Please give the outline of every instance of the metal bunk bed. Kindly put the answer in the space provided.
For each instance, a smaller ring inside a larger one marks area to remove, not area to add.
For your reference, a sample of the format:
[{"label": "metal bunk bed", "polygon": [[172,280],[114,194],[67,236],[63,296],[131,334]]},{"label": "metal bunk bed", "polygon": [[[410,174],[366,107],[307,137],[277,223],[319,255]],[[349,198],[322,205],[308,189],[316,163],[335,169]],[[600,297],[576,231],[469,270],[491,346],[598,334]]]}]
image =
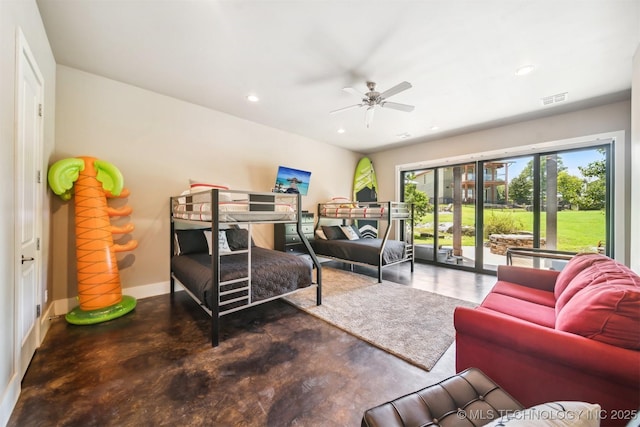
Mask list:
[{"label": "metal bunk bed", "polygon": [[[414,238],[413,231],[414,223],[413,219],[414,213],[413,204],[409,203],[389,201],[385,202],[331,202],[318,204],[318,222],[315,230],[322,229],[329,232],[321,223],[330,220],[335,223],[337,219],[341,221],[343,226],[352,224],[358,220],[375,220],[386,225],[380,234],[383,238],[358,238],[350,241],[345,235],[334,238],[325,235],[326,239],[315,239],[312,244],[315,252],[318,256],[354,265],[371,266],[377,267],[378,273],[378,281],[382,282],[382,269],[389,266],[410,261],[412,273],[414,269]],[[389,238],[393,223],[400,223],[400,239],[396,240]]]},{"label": "metal bunk bed", "polygon": [[[170,198],[170,285],[171,294],[175,294],[175,282],[179,283],[187,292],[211,317],[211,342],[214,347],[220,343],[220,317],[250,307],[280,298],[312,285],[317,286],[316,299],[317,306],[321,304],[322,286],[321,265],[302,230],[301,219],[301,197],[297,194],[279,194],[215,189],[193,193],[187,192]],[[307,258],[254,246],[252,239],[252,224],[295,223],[301,241],[305,246],[311,260],[311,265]],[[231,230],[247,230],[242,233],[243,242],[232,250],[221,250],[220,232],[230,235]],[[188,253],[180,253],[181,247],[178,235],[196,235],[200,247]],[[203,247],[202,239],[197,230],[211,230],[210,244]],[[316,271],[316,283],[312,282],[314,267]]]}]

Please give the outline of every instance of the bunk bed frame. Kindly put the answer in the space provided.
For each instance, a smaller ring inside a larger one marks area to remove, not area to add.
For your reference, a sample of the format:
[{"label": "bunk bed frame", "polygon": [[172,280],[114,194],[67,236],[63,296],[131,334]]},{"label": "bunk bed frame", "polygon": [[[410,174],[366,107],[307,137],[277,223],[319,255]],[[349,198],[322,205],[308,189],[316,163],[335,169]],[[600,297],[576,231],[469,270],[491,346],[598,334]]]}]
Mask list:
[{"label": "bunk bed frame", "polygon": [[[342,202],[330,202],[318,204],[318,221],[316,225],[316,230],[321,227],[321,222],[329,220],[341,220],[343,225],[352,224],[358,220],[378,221],[378,233],[380,237],[380,223],[384,221],[385,225],[380,241],[380,245],[377,249],[377,262],[366,262],[346,257],[341,257],[325,253],[317,246],[318,238],[314,242],[316,253],[321,257],[353,265],[372,266],[377,267],[378,282],[382,282],[382,268],[406,262],[410,262],[412,274],[415,266],[414,255],[414,207],[412,203],[386,201],[388,202],[360,202],[349,204]],[[388,246],[392,224],[400,223],[399,230],[403,238],[404,246],[404,254],[396,260],[384,262],[385,250]],[[357,240],[339,241],[346,242],[354,247],[360,244],[368,243],[369,238],[362,238]],[[409,228],[405,227],[408,222]]]},{"label": "bunk bed frame", "polygon": [[[251,261],[252,243],[252,224],[296,223],[300,240],[304,245],[316,271],[316,282],[313,284],[313,271],[311,271],[311,285],[316,285],[316,305],[322,305],[322,278],[321,265],[305,235],[302,231],[301,198],[300,194],[275,194],[214,188],[210,190],[170,197],[170,259],[176,255],[176,229],[201,229],[211,230],[212,234],[211,250],[212,307],[210,308],[174,275],[173,267],[170,267],[170,290],[172,298],[176,290],[175,286],[176,282],[211,316],[211,342],[213,347],[219,346],[220,337],[220,316],[238,311],[290,295],[305,287],[252,302],[252,265]],[[235,251],[231,254],[247,254],[247,271],[246,276],[233,280],[221,281],[221,258],[230,253],[220,251],[218,243],[218,231],[233,227],[247,227],[247,249]],[[226,201],[228,197],[241,197],[230,204],[239,205],[246,204],[244,211],[221,211],[221,205],[227,202],[221,200],[223,194]],[[282,204],[277,201],[287,199],[293,209],[287,214],[278,214],[277,206]],[[227,294],[237,293],[238,290],[247,290],[247,296],[220,301]],[[236,284],[240,286],[224,292],[221,287]],[[286,257],[294,256],[275,250],[268,250]],[[228,309],[220,306],[236,304]]]}]

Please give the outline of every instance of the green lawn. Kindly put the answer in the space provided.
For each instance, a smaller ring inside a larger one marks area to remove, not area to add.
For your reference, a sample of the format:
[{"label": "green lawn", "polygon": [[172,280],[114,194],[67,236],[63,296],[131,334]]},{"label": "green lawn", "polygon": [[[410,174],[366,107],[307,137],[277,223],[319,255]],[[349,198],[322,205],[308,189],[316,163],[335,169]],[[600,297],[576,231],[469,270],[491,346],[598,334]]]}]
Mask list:
[{"label": "green lawn", "polygon": [[[558,212],[557,229],[558,237],[557,250],[580,251],[590,250],[600,242],[605,243],[605,216],[603,211],[578,211],[567,210]],[[521,224],[521,231],[533,231],[533,213],[520,209],[484,209],[485,224],[492,215],[498,218],[502,216],[508,216],[517,223]],[[462,206],[462,225],[475,226],[475,215],[473,206]],[[416,243],[430,243],[429,239],[419,237],[419,233],[433,233],[433,227],[416,227]],[[439,215],[439,223],[453,222],[453,213],[442,211]],[[449,234],[440,234],[439,244],[451,246],[453,237]],[[463,236],[463,246],[473,246],[475,242],[475,236]],[[546,234],[546,212],[541,215],[541,231],[543,238]],[[432,222],[434,217],[428,216],[424,222]]]}]

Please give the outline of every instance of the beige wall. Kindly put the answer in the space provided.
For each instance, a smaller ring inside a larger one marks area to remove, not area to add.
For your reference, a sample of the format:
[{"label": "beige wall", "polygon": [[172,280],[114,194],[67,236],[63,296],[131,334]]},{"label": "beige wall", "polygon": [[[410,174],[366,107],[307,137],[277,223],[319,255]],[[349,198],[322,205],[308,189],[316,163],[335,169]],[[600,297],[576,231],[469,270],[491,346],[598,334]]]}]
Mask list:
[{"label": "beige wall", "polygon": [[441,160],[455,158],[461,156],[469,161],[489,151],[494,158],[500,156],[501,152],[512,153],[520,147],[536,145],[546,145],[546,149],[567,140],[577,140],[586,135],[619,135],[615,148],[616,162],[616,207],[615,217],[616,231],[616,258],[629,264],[630,230],[631,212],[630,214],[631,160],[629,155],[631,142],[631,102],[627,100],[588,109],[508,125],[417,144],[375,153],[370,157],[374,161],[380,189],[378,198],[387,199],[397,197],[398,188],[396,168],[401,165],[429,162],[437,163]]},{"label": "beige wall", "polygon": [[[120,169],[131,192],[128,203],[134,210],[130,219],[136,228],[132,234],[139,242],[139,247],[129,254],[136,259],[120,271],[124,288],[167,282],[169,269],[169,197],[186,189],[190,178],[226,185],[232,188],[271,191],[279,164],[312,172],[309,193],[303,200],[303,208],[315,212],[317,203],[339,194],[350,194],[354,168],[360,156],[350,151],[281,131],[71,68],[58,65],[57,82],[57,115],[55,160],[82,155],[94,156],[111,162]],[[54,249],[54,299],[70,298],[76,295],[74,243],[69,227],[73,227],[73,203],[61,201],[56,197],[53,203]],[[273,241],[272,226],[262,226],[255,237],[258,244],[271,247]]]},{"label": "beige wall", "polygon": [[[5,425],[8,419],[19,392],[21,379],[15,374],[18,368],[15,356],[20,347],[15,335],[16,299],[14,274],[19,261],[16,255],[14,234],[15,226],[14,210],[15,192],[15,166],[14,147],[15,131],[14,127],[16,94],[16,34],[20,28],[36,60],[45,82],[43,136],[44,140],[42,169],[46,171],[46,165],[53,150],[54,142],[55,96],[55,63],[35,1],[31,0],[1,0],[0,5],[0,95],[0,176],[1,187],[0,198],[0,289],[0,425]],[[42,281],[46,281],[49,274],[49,201],[46,197],[43,201],[43,228],[41,256],[43,261],[41,273]],[[42,316],[43,336],[48,324],[47,318]]]},{"label": "beige wall", "polygon": [[[223,184],[240,189],[270,190],[278,164],[312,171],[310,193],[304,200],[304,208],[314,212],[316,203],[337,195],[351,195],[352,172],[360,154],[271,128],[64,66],[58,66],[56,140],[55,160],[80,155],[91,155],[114,163],[123,172],[126,186],[132,191],[128,202],[134,209],[131,220],[136,227],[133,236],[140,244],[125,260],[121,273],[123,287],[128,288],[167,282],[168,276],[168,197],[184,190],[190,178]],[[622,132],[619,154],[630,151],[630,100],[612,104],[384,151],[371,155],[378,176],[380,200],[396,198],[396,166],[405,164],[500,150],[617,131]],[[53,202],[54,246],[53,299],[71,298],[76,294],[73,232],[69,229],[73,222],[73,205],[55,198]],[[621,156],[624,160],[618,188],[627,204],[619,213],[618,230],[624,241],[621,251],[628,258],[629,239],[624,237],[630,226],[630,156]],[[271,228],[263,228],[257,231],[258,244],[272,246]]]}]

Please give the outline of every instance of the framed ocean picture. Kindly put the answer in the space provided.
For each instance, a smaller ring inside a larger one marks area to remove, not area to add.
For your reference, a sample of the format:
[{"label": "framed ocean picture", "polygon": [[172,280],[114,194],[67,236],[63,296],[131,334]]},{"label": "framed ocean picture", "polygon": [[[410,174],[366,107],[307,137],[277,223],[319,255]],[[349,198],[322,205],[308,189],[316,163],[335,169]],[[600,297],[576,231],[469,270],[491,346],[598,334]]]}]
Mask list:
[{"label": "framed ocean picture", "polygon": [[312,172],[287,167],[283,166],[279,166],[274,187],[272,192],[279,193],[290,193],[306,195],[308,191],[311,173]]}]

